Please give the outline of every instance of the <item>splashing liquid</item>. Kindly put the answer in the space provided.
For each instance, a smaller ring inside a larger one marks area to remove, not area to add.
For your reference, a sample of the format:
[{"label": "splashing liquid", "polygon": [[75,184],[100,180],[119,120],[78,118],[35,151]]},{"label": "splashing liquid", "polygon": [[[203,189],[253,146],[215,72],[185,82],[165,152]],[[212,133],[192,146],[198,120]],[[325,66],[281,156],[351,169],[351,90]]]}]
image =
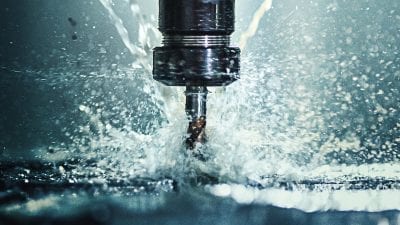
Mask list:
[{"label": "splashing liquid", "polygon": [[[352,94],[339,89],[342,84],[336,77],[337,69],[345,70],[352,61],[340,60],[342,54],[311,56],[312,50],[301,51],[296,47],[289,58],[281,58],[282,53],[272,54],[261,62],[257,55],[246,55],[243,59],[241,81],[225,89],[214,89],[209,97],[208,140],[206,147],[211,161],[201,162],[185,158],[183,143],[185,127],[185,118],[183,110],[183,89],[162,87],[152,80],[144,59],[139,64],[146,70],[145,74],[135,76],[132,81],[141,84],[144,88],[136,90],[148,96],[148,101],[145,107],[149,107],[151,101],[157,104],[153,106],[162,118],[159,125],[143,132],[135,131],[127,126],[122,129],[114,127],[108,120],[102,121],[99,110],[93,101],[86,105],[81,105],[80,110],[89,117],[92,124],[100,132],[95,134],[85,134],[90,142],[87,152],[96,149],[96,155],[117,163],[116,171],[131,171],[130,176],[155,176],[184,174],[194,168],[218,177],[222,181],[243,183],[250,180],[262,183],[265,177],[276,176],[295,181],[306,180],[340,179],[344,177],[370,177],[369,170],[379,170],[387,171],[379,175],[389,179],[398,180],[397,174],[389,172],[398,167],[393,162],[355,166],[335,165],[341,152],[362,152],[360,136],[352,132],[339,136],[333,132],[332,122],[339,117],[333,113],[338,111],[330,107],[352,107]],[[141,50],[132,53],[142,52],[144,58],[155,41],[145,40],[148,32],[155,32],[154,26],[144,20],[140,13],[138,3],[131,0],[131,8],[141,25],[139,35]],[[123,24],[113,11],[109,1],[100,0],[107,9],[127,47],[134,46],[127,37]],[[287,22],[290,29],[299,26],[300,32],[305,33],[304,40],[309,41],[312,29],[317,27],[306,27],[302,20],[292,19],[297,16],[291,11]],[[257,12],[249,28],[251,35],[242,34],[242,37],[251,37],[255,32],[264,12],[270,8],[271,2],[265,1]],[[337,61],[340,68],[319,68],[320,60],[329,63]],[[329,93],[324,93],[317,84],[322,81],[331,88]],[[311,43],[318,47],[318,39]],[[290,30],[283,35],[291,36]],[[129,112],[123,104],[119,106]],[[329,99],[329,94],[336,97]],[[130,124],[128,120],[122,124]]]},{"label": "splashing liquid", "polygon": [[[106,182],[116,178],[120,179],[172,177],[179,182],[185,183],[187,177],[200,171],[218,178],[220,184],[207,186],[206,190],[217,196],[229,196],[241,203],[273,204],[282,207],[295,207],[306,211],[327,210],[360,210],[377,211],[400,208],[399,201],[392,201],[388,196],[398,197],[399,165],[398,161],[399,109],[399,96],[397,84],[399,76],[398,35],[394,26],[386,30],[382,28],[387,21],[377,21],[383,14],[376,11],[374,22],[370,24],[366,42],[359,45],[351,45],[363,32],[362,27],[357,34],[353,31],[365,16],[362,3],[326,2],[287,6],[275,1],[276,11],[267,11],[272,15],[263,20],[262,13],[270,8],[271,2],[267,0],[262,4],[241,43],[247,50],[241,61],[242,73],[241,80],[226,88],[210,88],[207,128],[208,142],[204,147],[209,159],[206,163],[186,156],[184,143],[186,128],[186,118],[184,110],[184,89],[164,87],[153,80],[150,74],[149,52],[159,36],[154,24],[142,17],[138,1],[130,1],[131,10],[140,23],[138,37],[139,44],[135,45],[130,41],[128,30],[113,9],[112,0],[99,0],[106,9],[125,45],[136,58],[133,68],[119,68],[114,71],[91,72],[82,85],[90,97],[82,100],[77,107],[85,121],[69,135],[71,142],[67,147],[55,146],[60,152],[64,150],[75,153],[80,158],[95,159],[95,165],[82,165],[70,171],[66,176]],[[372,200],[356,203],[342,200],[353,197]],[[349,8],[358,10],[360,19],[349,12]],[[341,17],[342,12],[349,19],[337,21],[333,19]],[[260,33],[273,35],[255,35],[258,27]],[[396,181],[390,185],[382,181]],[[252,42],[245,41],[254,35]],[[329,27],[338,28],[334,33]],[[399,20],[394,14],[391,20]],[[323,198],[323,203],[317,204]]]},{"label": "splashing liquid", "polygon": [[[250,181],[261,184],[270,182],[270,177],[274,177],[294,182],[307,180],[322,181],[327,180],[341,181],[346,180],[350,181],[361,177],[374,180],[378,177],[391,180],[399,180],[396,150],[391,153],[390,162],[368,163],[369,157],[379,160],[377,156],[385,149],[373,150],[363,143],[373,141],[359,135],[368,127],[357,128],[353,131],[346,129],[350,124],[336,122],[336,120],[349,121],[344,117],[351,116],[356,120],[365,120],[359,116],[345,113],[356,113],[359,105],[354,105],[354,99],[363,96],[345,87],[346,77],[339,79],[337,75],[354,76],[354,68],[360,63],[355,55],[347,57],[338,52],[322,55],[315,54],[314,48],[323,48],[321,40],[312,37],[313,32],[317,33],[321,27],[307,25],[310,18],[300,14],[307,12],[315,16],[315,12],[311,11],[318,6],[310,4],[309,8],[296,6],[285,15],[286,26],[278,23],[270,32],[278,32],[274,37],[283,37],[282,41],[265,39],[263,41],[274,43],[289,43],[289,47],[282,51],[282,47],[268,45],[270,56],[265,57],[257,52],[245,55],[242,62],[242,80],[224,89],[212,89],[209,97],[208,142],[205,147],[210,161],[202,162],[185,158],[182,148],[184,127],[183,102],[183,90],[166,88],[160,91],[160,87],[146,74],[140,79],[153,91],[149,94],[158,104],[162,120],[162,125],[148,134],[127,133],[131,142],[141,146],[127,145],[126,139],[119,140],[119,148],[130,147],[108,158],[114,160],[121,159],[123,163],[120,169],[125,170],[133,165],[140,167],[138,176],[154,176],[162,171],[176,175],[194,168],[217,177],[223,182],[245,183]],[[271,1],[265,1],[256,12],[247,31],[241,35],[241,45],[244,47],[248,39],[255,35],[264,13],[271,8]],[[381,123],[391,110],[381,106],[376,97],[382,90],[376,92],[374,87],[370,100],[373,100]],[[362,161],[342,162],[361,152],[368,155]],[[116,135],[105,142],[109,145],[120,135],[121,130],[115,129]],[[363,74],[363,86],[374,85]],[[137,3],[133,0],[133,12],[140,16]],[[307,43],[311,49],[299,47],[296,43]],[[305,39],[290,41],[287,37],[299,37]],[[142,37],[140,43],[150,43]],[[339,6],[327,5],[328,10]],[[301,206],[291,205],[306,210],[312,210]],[[143,152],[137,159],[135,152]],[[102,3],[111,12],[110,5]],[[110,146],[102,146],[98,149],[108,149]],[[114,129],[106,123],[103,127]],[[291,51],[288,58],[284,51]],[[385,209],[398,208],[394,205]],[[376,175],[370,171],[380,171]],[[139,19],[140,23],[145,23],[143,19]],[[265,203],[274,203],[273,199]],[[296,31],[304,36],[294,34]],[[121,24],[116,22],[116,28]],[[372,114],[371,120],[377,114]],[[369,210],[379,210],[373,207]],[[106,134],[112,133],[107,129]],[[393,144],[387,143],[388,148]],[[328,204],[323,207],[331,208]],[[342,209],[346,209],[345,202]],[[148,30],[155,31],[154,27]]]}]

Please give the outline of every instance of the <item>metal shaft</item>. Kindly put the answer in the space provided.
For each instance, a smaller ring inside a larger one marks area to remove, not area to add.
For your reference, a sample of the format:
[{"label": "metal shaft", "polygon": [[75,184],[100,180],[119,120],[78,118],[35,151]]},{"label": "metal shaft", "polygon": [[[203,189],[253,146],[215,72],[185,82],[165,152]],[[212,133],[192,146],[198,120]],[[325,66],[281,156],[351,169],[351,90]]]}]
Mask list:
[{"label": "metal shaft", "polygon": [[204,143],[206,140],[205,130],[206,124],[206,104],[208,91],[205,86],[187,86],[185,94],[186,96],[186,103],[185,108],[186,112],[189,122],[189,126],[187,131],[188,135],[186,141],[186,148],[193,150],[198,143]]},{"label": "metal shaft", "polygon": [[205,129],[206,125],[206,104],[208,91],[207,86],[226,86],[239,79],[240,62],[240,48],[230,46],[230,37],[234,30],[234,24],[235,0],[159,0],[159,29],[163,35],[162,46],[154,48],[153,57],[153,78],[162,83],[169,86],[186,86],[186,111],[189,122],[189,126],[187,130],[186,147],[194,151],[197,145],[206,141]]}]

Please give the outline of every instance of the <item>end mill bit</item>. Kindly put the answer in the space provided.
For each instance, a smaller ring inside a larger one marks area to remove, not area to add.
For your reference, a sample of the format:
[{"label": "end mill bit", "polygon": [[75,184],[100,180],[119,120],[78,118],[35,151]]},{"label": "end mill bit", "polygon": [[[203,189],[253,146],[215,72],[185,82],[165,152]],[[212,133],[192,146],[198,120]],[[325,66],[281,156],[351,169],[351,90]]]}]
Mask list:
[{"label": "end mill bit", "polygon": [[189,122],[189,126],[187,131],[188,135],[186,142],[187,149],[193,150],[194,149],[195,149],[197,143],[201,143],[202,144],[206,142],[206,138],[205,131],[206,121],[205,117],[200,117],[193,121]]},{"label": "end mill bit", "polygon": [[186,147],[191,150],[195,149],[196,145],[199,143],[205,143],[206,139],[205,131],[206,123],[206,103],[208,91],[206,87],[198,86],[187,86],[185,94],[186,96],[186,113],[189,120],[189,126],[187,131],[188,135],[186,142]]}]

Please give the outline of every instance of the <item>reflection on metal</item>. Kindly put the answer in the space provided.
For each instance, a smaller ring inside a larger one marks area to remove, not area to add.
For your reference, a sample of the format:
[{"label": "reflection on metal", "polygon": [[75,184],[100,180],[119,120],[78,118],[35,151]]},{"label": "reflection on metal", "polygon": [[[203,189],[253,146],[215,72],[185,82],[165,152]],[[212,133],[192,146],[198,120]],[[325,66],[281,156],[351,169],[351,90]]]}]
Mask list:
[{"label": "reflection on metal", "polygon": [[186,142],[186,146],[187,148],[192,150],[196,148],[197,143],[204,143],[206,140],[205,130],[206,122],[206,118],[204,117],[199,117],[201,118],[196,118],[196,119],[189,122],[189,126],[187,132],[189,136],[187,137]]},{"label": "reflection on metal", "polygon": [[230,36],[234,30],[234,0],[228,0],[212,1],[194,0],[190,1],[186,0],[178,0],[174,1],[160,0],[159,29],[163,35],[163,46],[154,49],[153,60],[153,78],[168,86],[186,86],[186,112],[189,122],[189,126],[187,131],[186,148],[192,150],[196,148],[197,143],[204,143],[206,139],[205,131],[206,121],[206,104],[208,91],[206,86],[222,86],[227,85],[239,79],[239,58],[240,52],[239,48],[230,47]]},{"label": "reflection on metal", "polygon": [[186,112],[189,122],[188,131],[187,129],[188,136],[186,140],[186,145],[187,149],[191,149],[191,150],[195,149],[197,143],[205,143],[206,139],[205,131],[206,121],[206,104],[208,91],[206,87],[188,86],[185,93],[186,97],[186,102],[185,106]]},{"label": "reflection on metal", "polygon": [[163,43],[164,45],[175,46],[185,46],[196,47],[194,46],[201,47],[224,46],[228,46],[230,43],[230,36],[226,35],[206,35],[202,36],[188,35],[168,35],[163,37]]}]

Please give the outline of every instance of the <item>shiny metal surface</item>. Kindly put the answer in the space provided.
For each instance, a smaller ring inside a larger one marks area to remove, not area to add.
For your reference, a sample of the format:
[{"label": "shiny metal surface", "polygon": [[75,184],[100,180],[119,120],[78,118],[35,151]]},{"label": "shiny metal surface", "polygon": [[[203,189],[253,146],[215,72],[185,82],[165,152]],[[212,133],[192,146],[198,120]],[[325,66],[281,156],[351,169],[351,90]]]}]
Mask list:
[{"label": "shiny metal surface", "polygon": [[202,35],[198,36],[192,35],[165,35],[162,42],[164,46],[183,46],[188,47],[186,46],[195,47],[205,47],[224,46],[228,46],[230,43],[230,36],[226,35]]}]

